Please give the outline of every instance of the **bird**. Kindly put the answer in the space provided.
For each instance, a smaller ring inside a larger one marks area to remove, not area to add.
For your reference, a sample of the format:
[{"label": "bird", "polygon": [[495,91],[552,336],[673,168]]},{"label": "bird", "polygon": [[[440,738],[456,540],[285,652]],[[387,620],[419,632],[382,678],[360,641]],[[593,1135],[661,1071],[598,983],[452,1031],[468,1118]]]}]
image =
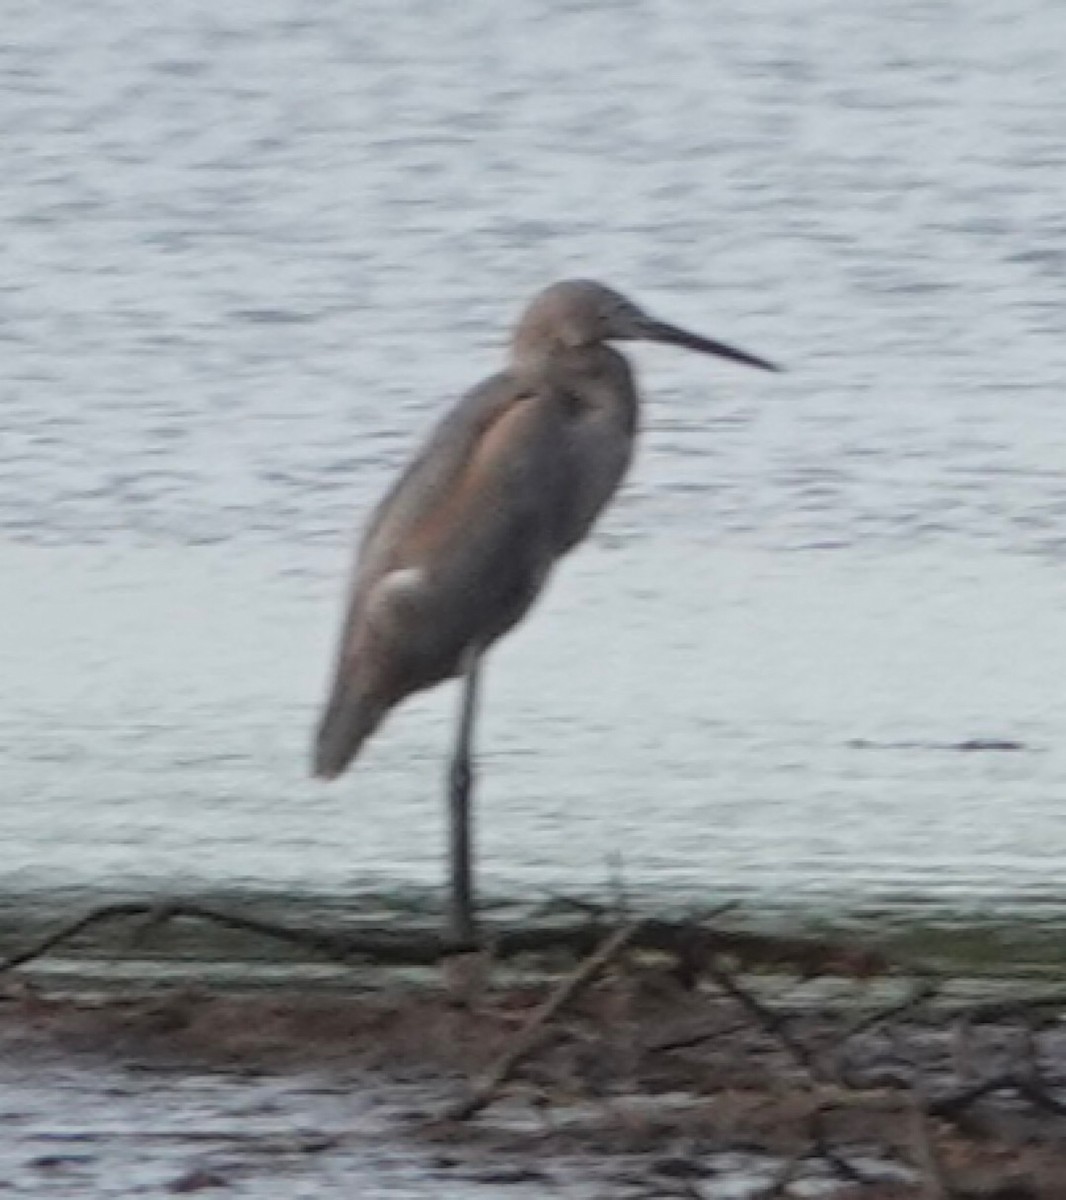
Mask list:
[{"label": "bird", "polygon": [[476,386],[446,412],[369,517],[359,546],[327,698],[314,735],[313,774],[328,781],[342,774],[392,709],[408,697],[453,678],[462,680],[461,704],[448,770],[449,846],[448,940],[457,949],[476,947],[472,830],[473,743],[482,661],[492,646],[522,620],[543,590],[557,562],[584,539],[628,473],[640,424],[641,401],[632,366],[613,343],[643,341],[675,346],[771,372],[781,369],[766,359],[659,320],[614,289],[587,279],[567,279],[548,286],[531,300],[515,326],[505,367]]}]

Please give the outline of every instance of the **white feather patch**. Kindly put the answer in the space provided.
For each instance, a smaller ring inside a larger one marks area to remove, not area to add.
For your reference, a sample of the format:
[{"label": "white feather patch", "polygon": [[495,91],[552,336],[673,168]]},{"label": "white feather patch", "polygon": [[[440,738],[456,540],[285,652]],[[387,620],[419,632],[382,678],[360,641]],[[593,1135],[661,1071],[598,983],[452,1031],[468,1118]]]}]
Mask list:
[{"label": "white feather patch", "polygon": [[405,594],[422,590],[425,582],[425,572],[420,568],[408,567],[392,571],[383,576],[377,585],[375,591],[382,590],[383,594],[393,595],[398,593]]},{"label": "white feather patch", "polygon": [[421,595],[426,581],[425,571],[418,568],[400,568],[387,573],[372,588],[367,601],[366,616],[372,625],[383,628],[390,625],[405,612],[407,606]]}]

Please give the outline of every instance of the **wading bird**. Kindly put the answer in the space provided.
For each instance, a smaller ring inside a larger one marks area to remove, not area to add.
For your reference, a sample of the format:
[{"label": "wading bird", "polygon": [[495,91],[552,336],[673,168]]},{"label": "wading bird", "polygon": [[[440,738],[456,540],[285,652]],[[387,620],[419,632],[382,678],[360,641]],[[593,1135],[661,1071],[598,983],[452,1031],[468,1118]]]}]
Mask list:
[{"label": "wading bird", "polygon": [[574,280],[553,284],[534,298],[516,326],[506,369],[478,385],[448,412],[372,514],[362,540],[336,659],[332,688],[316,733],[314,774],[331,780],[343,772],[389,711],[408,696],[456,676],[464,680],[458,727],[449,770],[450,850],[449,934],[456,946],[474,943],[471,831],[472,744],[480,663],[487,650],[523,617],[544,586],[556,561],[585,537],[627,472],[638,428],[640,400],[631,366],[610,342],[641,340],[677,346],[767,370],[778,369],[763,359],[655,319],[615,291],[592,281]]}]

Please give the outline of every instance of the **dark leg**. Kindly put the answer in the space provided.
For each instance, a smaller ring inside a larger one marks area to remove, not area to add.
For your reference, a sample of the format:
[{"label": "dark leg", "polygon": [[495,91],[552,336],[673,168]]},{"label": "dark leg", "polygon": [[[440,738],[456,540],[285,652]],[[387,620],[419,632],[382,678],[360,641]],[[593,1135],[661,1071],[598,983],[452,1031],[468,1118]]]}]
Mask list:
[{"label": "dark leg", "polygon": [[471,655],[464,678],[459,725],[449,772],[450,864],[450,888],[448,922],[448,933],[451,940],[459,946],[471,946],[476,940],[473,877],[473,823],[470,803],[473,779],[472,738],[477,705],[478,674],[480,661],[477,655]]}]

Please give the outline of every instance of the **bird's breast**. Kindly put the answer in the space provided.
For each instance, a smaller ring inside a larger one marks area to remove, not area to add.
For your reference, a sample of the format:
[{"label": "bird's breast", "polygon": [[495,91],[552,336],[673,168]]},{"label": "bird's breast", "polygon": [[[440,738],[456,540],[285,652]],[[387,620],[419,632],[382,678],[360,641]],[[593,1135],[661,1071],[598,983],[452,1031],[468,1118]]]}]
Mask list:
[{"label": "bird's breast", "polygon": [[577,405],[568,416],[565,461],[561,477],[561,494],[558,498],[560,552],[567,551],[586,535],[623,480],[633,457],[634,434],[618,417],[617,413],[597,405]]}]

